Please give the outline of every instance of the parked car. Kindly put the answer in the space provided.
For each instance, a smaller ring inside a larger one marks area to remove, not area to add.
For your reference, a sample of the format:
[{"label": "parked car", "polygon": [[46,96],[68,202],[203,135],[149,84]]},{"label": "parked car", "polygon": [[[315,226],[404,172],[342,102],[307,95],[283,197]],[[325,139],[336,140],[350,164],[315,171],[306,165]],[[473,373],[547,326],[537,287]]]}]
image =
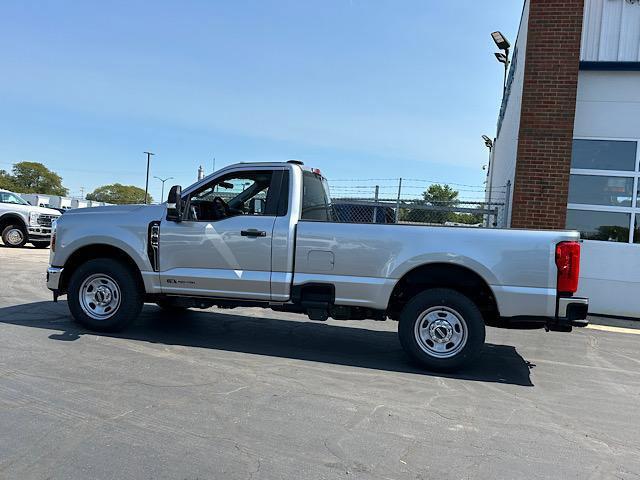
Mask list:
[{"label": "parked car", "polygon": [[27,242],[38,248],[47,248],[50,243],[52,222],[60,216],[60,212],[52,209],[31,205],[18,194],[5,190],[0,189],[0,235],[5,246],[12,247],[23,247]]},{"label": "parked car", "polygon": [[176,312],[186,308],[256,306],[307,314],[311,320],[352,319],[398,320],[400,343],[413,360],[432,370],[454,370],[474,360],[485,341],[485,325],[505,326],[536,322],[550,330],[569,332],[573,326],[586,326],[588,299],[573,296],[577,289],[580,247],[578,232],[507,230],[415,225],[335,223],[327,183],[318,170],[289,162],[242,164],[227,167],[183,190],[178,185],[171,188],[166,205],[127,205],[69,210],[56,224],[46,282],[56,298],[67,293],[71,315],[84,326],[97,331],[119,331],[135,320],[145,302],[156,302],[161,308]]}]

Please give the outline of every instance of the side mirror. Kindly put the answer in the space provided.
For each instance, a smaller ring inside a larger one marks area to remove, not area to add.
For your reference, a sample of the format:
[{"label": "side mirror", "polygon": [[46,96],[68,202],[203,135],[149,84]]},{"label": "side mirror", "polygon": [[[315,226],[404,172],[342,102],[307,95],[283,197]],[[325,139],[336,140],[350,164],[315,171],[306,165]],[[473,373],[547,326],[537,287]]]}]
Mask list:
[{"label": "side mirror", "polygon": [[181,185],[173,185],[168,193],[167,202],[168,206],[167,215],[167,220],[178,222],[182,222],[183,211],[183,207],[181,193]]}]

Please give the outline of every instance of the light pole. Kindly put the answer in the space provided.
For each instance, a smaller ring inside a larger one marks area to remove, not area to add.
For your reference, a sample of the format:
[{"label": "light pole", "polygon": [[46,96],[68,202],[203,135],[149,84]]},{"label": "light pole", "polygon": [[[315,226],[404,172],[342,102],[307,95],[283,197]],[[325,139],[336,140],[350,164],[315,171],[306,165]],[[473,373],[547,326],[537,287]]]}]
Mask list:
[{"label": "light pole", "polygon": [[510,64],[509,55],[510,43],[504,36],[501,32],[496,31],[491,34],[493,40],[496,45],[503,52],[498,52],[494,53],[497,60],[504,65],[503,96],[506,89],[508,70]]},{"label": "light pole", "polygon": [[149,177],[150,161],[150,157],[155,154],[154,153],[146,151],[142,153],[145,153],[147,156],[147,164],[146,175],[145,192],[144,203],[147,204],[148,202],[148,183]]},{"label": "light pole", "polygon": [[[493,171],[492,164],[492,154],[494,143],[487,135],[482,135],[485,145],[489,151],[489,159],[487,167],[488,185],[487,207],[491,210],[492,185],[492,175]],[[488,228],[490,220],[490,214],[487,214],[487,218],[486,225]]]},{"label": "light pole", "polygon": [[173,177],[168,177],[163,179],[157,176],[154,176],[154,177],[162,182],[161,193],[161,198],[160,203],[162,203],[164,198],[164,185],[167,180],[175,178]]}]

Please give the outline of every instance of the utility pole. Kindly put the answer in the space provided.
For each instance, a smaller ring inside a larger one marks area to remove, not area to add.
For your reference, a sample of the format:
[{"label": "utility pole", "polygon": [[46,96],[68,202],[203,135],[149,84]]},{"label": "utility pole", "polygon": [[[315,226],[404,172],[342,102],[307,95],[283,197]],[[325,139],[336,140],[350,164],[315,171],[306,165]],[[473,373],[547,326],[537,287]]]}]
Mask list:
[{"label": "utility pole", "polygon": [[214,155],[213,160],[213,166],[212,164],[213,168],[212,173],[216,172],[215,171],[216,159]]},{"label": "utility pole", "polygon": [[147,160],[146,177],[145,190],[144,203],[147,204],[148,202],[148,183],[149,177],[150,161],[150,157],[155,154],[154,153],[146,151],[142,153],[145,153],[147,156]]},{"label": "utility pole", "polygon": [[85,198],[84,191],[85,193],[85,187],[80,187],[80,192],[82,200],[83,199]]},{"label": "utility pole", "polygon": [[164,186],[166,181],[170,179],[172,179],[175,177],[168,177],[163,179],[157,176],[154,176],[154,177],[162,182],[161,193],[160,203],[162,203],[164,199]]}]

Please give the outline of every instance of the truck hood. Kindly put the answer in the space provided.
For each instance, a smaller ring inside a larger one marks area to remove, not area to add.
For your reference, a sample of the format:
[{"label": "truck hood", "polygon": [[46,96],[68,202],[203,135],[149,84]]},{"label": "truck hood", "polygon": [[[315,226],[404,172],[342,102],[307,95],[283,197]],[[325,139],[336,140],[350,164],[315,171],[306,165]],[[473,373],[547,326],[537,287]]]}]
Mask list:
[{"label": "truck hood", "polygon": [[60,216],[61,212],[57,210],[43,207],[32,207],[28,210],[37,212],[39,214],[56,216]]},{"label": "truck hood", "polygon": [[[15,204],[11,204],[11,210],[17,212],[21,213],[28,216],[30,212],[34,212],[38,214],[44,215],[59,216],[62,214],[57,210],[44,207],[30,205]],[[3,205],[8,205],[7,203]]]}]

